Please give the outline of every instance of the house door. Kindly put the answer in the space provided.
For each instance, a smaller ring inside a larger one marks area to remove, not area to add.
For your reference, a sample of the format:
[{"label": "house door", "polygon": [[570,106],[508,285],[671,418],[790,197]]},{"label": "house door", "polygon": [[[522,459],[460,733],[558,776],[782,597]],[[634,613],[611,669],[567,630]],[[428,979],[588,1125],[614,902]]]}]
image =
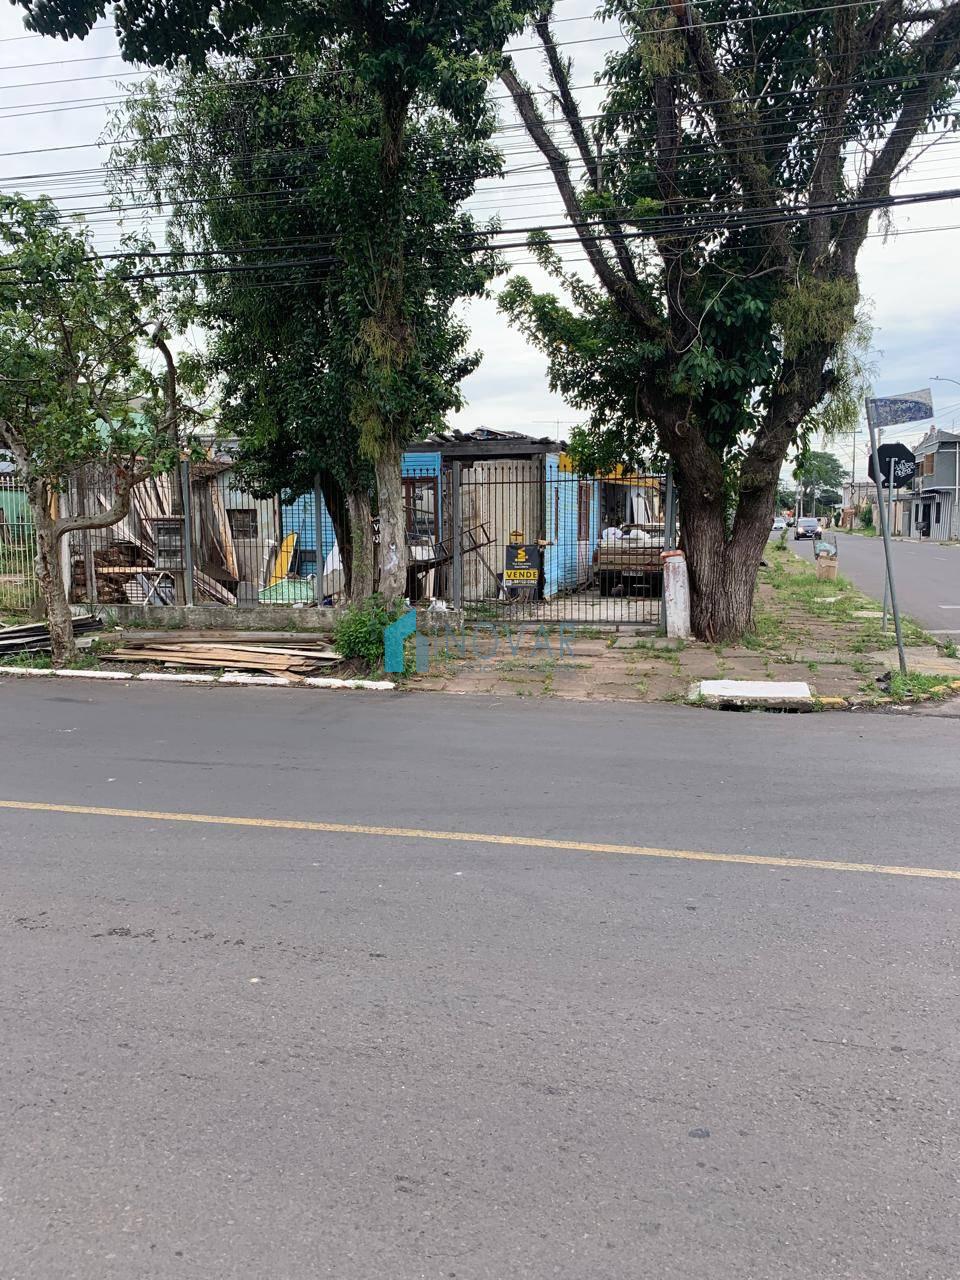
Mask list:
[{"label": "house door", "polygon": [[924,502],[922,505],[922,516],[919,531],[920,537],[929,537],[931,533],[933,516],[933,506],[932,502]]}]

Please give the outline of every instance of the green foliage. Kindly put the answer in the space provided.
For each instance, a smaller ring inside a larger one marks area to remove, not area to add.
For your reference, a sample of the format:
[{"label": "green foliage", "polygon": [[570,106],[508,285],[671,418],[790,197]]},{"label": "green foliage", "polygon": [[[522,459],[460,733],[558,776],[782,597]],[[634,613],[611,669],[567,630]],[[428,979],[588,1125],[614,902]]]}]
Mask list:
[{"label": "green foliage", "polygon": [[865,502],[860,507],[858,511],[858,518],[861,525],[865,530],[872,530],[874,522],[873,519],[873,507],[869,502]]},{"label": "green foliage", "polygon": [[908,702],[926,700],[942,700],[951,695],[949,677],[944,675],[927,675],[911,672],[904,675],[898,671],[892,674],[890,681],[890,695],[897,702]]},{"label": "green foliage", "polygon": [[783,288],[771,309],[771,320],[779,331],[784,358],[794,360],[806,350],[821,344],[836,348],[855,325],[858,291],[856,282],[843,279],[820,279],[805,273],[798,281]]},{"label": "green foliage", "polygon": [[816,515],[815,506],[833,507],[840,499],[840,492],[848,473],[836,456],[826,451],[815,451],[811,450],[801,455],[794,473],[803,493],[805,511]]},{"label": "green foliage", "polygon": [[344,659],[362,662],[370,673],[382,671],[384,663],[384,629],[406,612],[407,606],[402,601],[389,604],[378,594],[357,605],[352,605],[340,615],[334,629],[334,641],[337,649]]},{"label": "green foliage", "polygon": [[155,289],[133,278],[137,256],[146,246],[127,241],[130,258],[121,266],[105,267],[93,254],[92,234],[79,223],[65,223],[53,202],[10,196],[0,198],[0,445],[13,453],[27,482],[41,482],[56,492],[75,469],[88,461],[110,464],[122,471],[147,464],[163,469],[178,453],[159,368],[148,360],[150,334],[154,333],[159,300]]}]

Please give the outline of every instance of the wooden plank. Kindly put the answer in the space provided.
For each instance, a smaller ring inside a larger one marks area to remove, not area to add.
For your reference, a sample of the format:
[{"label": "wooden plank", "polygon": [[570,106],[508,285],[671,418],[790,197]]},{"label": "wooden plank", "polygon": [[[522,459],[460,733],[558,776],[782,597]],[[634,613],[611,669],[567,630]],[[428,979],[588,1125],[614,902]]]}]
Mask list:
[{"label": "wooden plank", "polygon": [[214,481],[211,486],[211,501],[212,509],[221,531],[220,543],[223,549],[226,568],[231,577],[240,582],[241,576],[239,569],[234,541],[219,484]]},{"label": "wooden plank", "polygon": [[237,603],[236,596],[215,580],[195,567],[194,574],[194,583],[205,594],[222,604],[233,605]]}]

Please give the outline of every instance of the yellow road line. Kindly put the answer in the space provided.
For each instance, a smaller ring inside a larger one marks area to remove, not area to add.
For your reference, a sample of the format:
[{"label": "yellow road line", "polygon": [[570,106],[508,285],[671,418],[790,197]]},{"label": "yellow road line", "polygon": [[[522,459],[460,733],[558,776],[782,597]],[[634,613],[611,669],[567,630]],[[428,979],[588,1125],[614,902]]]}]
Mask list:
[{"label": "yellow road line", "polygon": [[0,800],[1,809],[151,821],[356,835],[478,844],[701,862],[729,863],[765,867],[862,873],[960,881],[960,870],[745,854],[731,854],[528,836],[506,835],[360,824],[229,816],[23,801]]}]

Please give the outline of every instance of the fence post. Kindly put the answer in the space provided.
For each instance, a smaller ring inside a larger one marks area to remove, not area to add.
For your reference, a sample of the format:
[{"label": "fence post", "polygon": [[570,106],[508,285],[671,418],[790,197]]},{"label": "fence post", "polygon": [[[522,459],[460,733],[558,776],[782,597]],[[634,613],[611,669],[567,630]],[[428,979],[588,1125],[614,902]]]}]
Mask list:
[{"label": "fence post", "polygon": [[461,490],[462,465],[458,460],[451,465],[451,513],[452,585],[453,607],[458,610],[462,609],[463,581],[462,519]]},{"label": "fence post", "polygon": [[184,526],[183,540],[184,562],[184,595],[186,605],[191,608],[194,604],[194,572],[191,475],[189,461],[185,460],[180,463],[183,516]]},{"label": "fence post", "polygon": [[[85,530],[82,535],[82,539],[87,595],[88,601],[93,612],[98,606],[98,586],[92,542],[92,536],[89,530]],[[77,476],[77,515],[86,515],[86,475],[81,471]],[[72,575],[72,557],[71,559],[71,577]],[[69,583],[68,590],[73,584]]]},{"label": "fence post", "polygon": [[665,531],[664,550],[674,550],[676,546],[676,526],[675,493],[673,463],[668,461],[666,470],[664,508]]}]

